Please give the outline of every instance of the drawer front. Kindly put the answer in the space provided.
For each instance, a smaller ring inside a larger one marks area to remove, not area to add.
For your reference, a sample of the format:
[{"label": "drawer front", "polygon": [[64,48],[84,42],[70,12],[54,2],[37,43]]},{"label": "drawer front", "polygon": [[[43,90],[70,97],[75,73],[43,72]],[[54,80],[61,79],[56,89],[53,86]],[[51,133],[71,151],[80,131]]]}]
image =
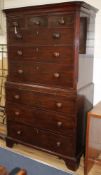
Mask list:
[{"label": "drawer front", "polygon": [[14,62],[10,64],[9,63],[8,76],[8,80],[10,81],[26,83],[44,85],[49,86],[62,87],[72,87],[73,85],[73,66],[69,66],[60,64],[52,64],[44,63],[46,64],[31,62]]},{"label": "drawer front", "polygon": [[11,60],[16,60],[14,61],[20,60],[18,61],[25,60],[32,60],[38,62],[42,62],[46,63],[44,62],[59,63],[65,63],[69,65],[72,65],[74,60],[73,59],[73,47],[61,46],[42,46],[30,47],[14,46],[8,46],[8,59]]},{"label": "drawer front", "polygon": [[26,30],[17,29],[17,31],[13,30],[9,33],[8,34],[8,44],[28,44],[32,45],[30,44],[36,45],[40,44],[41,45],[60,45],[58,44],[65,45],[73,45],[74,41],[74,30],[71,28],[66,28],[68,29],[62,28],[63,29],[59,28],[55,29],[56,28],[48,28],[50,29],[44,28],[38,28],[40,29]]},{"label": "drawer front", "polygon": [[26,19],[27,27],[30,28],[37,28],[44,27],[48,27],[48,17],[46,16],[38,16],[32,15],[28,15],[27,17],[26,15]]},{"label": "drawer front", "polygon": [[33,126],[46,130],[50,130],[56,133],[59,133],[63,135],[72,135],[73,133],[73,129],[75,129],[75,124],[76,124],[74,116],[70,116],[70,114],[65,115],[67,116],[60,115],[62,114],[57,114],[53,112],[41,110],[42,109],[30,108],[28,106],[10,103],[7,103],[6,106],[7,121],[14,121],[22,123]]},{"label": "drawer front", "polygon": [[65,28],[69,27],[73,27],[74,23],[74,18],[75,20],[74,15],[75,14],[59,14],[57,15],[49,16],[48,21],[49,19],[49,26],[52,27],[62,27],[60,28],[64,27],[62,28],[67,27]]},{"label": "drawer front", "polygon": [[42,93],[31,91],[18,89],[12,88],[6,88],[6,97],[7,101],[8,101],[21,104],[28,105],[32,107],[42,108],[45,109],[54,111],[58,113],[59,112],[63,113],[67,115],[67,114],[74,115],[76,112],[75,100],[69,98],[69,99],[65,97],[65,98],[60,96],[47,94],[48,93]]},{"label": "drawer front", "polygon": [[26,22],[24,17],[20,15],[21,16],[8,17],[7,20],[7,26],[8,32],[12,31],[16,32],[18,29],[22,30],[20,29],[25,29],[26,27]]},{"label": "drawer front", "polygon": [[40,147],[44,149],[52,151],[57,153],[69,155],[71,156],[74,155],[75,147],[74,136],[71,137],[67,136],[69,137],[60,136],[55,134],[51,134],[50,132],[43,131],[36,128],[28,127],[28,126],[16,123],[16,124],[13,122],[9,122],[8,125],[8,136],[9,136],[22,142],[23,142],[34,145],[35,146]]}]

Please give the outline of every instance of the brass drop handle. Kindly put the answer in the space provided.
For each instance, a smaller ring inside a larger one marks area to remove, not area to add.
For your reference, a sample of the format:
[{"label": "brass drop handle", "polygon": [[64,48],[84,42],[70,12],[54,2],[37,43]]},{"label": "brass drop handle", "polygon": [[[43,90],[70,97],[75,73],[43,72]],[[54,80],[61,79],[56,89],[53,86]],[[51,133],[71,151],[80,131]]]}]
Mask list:
[{"label": "brass drop handle", "polygon": [[18,72],[19,74],[23,74],[23,70],[21,69],[19,69]]},{"label": "brass drop handle", "polygon": [[14,33],[19,40],[20,38],[21,40],[22,36],[23,35],[19,34],[17,27],[18,29],[18,23],[17,22],[13,22],[14,29]]},{"label": "brass drop handle", "polygon": [[15,21],[14,23],[13,21],[14,31],[15,35],[18,33],[17,28],[18,27],[18,23]]},{"label": "brass drop handle", "polygon": [[39,31],[36,31],[36,35],[39,36]]},{"label": "brass drop handle", "polygon": [[54,72],[54,77],[57,78],[61,77],[60,76],[60,75],[57,71],[55,74]]},{"label": "brass drop handle", "polygon": [[36,21],[34,22],[36,25],[40,25],[40,21]]},{"label": "brass drop handle", "polygon": [[59,24],[64,25],[65,23],[65,19],[64,21],[63,16],[58,22]]},{"label": "brass drop handle", "polygon": [[61,142],[58,141],[56,144],[58,148],[59,147],[61,146]]},{"label": "brass drop handle", "polygon": [[36,70],[39,70],[39,66],[36,66]]},{"label": "brass drop handle", "polygon": [[60,127],[62,126],[62,122],[58,121],[60,122],[57,122],[57,126]]},{"label": "brass drop handle", "polygon": [[36,25],[40,25],[40,21],[36,20],[35,20],[32,22]]},{"label": "brass drop handle", "polygon": [[18,33],[16,33],[16,37],[19,39],[22,39],[22,35]]},{"label": "brass drop handle", "polygon": [[39,130],[36,128],[34,128],[35,133],[38,134],[39,134]]},{"label": "brass drop handle", "polygon": [[39,134],[39,130],[37,129],[36,128],[36,133]]},{"label": "brass drop handle", "polygon": [[58,39],[60,38],[60,33],[53,33],[53,38]]},{"label": "brass drop handle", "polygon": [[36,52],[39,52],[39,48],[36,48]]},{"label": "brass drop handle", "polygon": [[13,22],[13,26],[16,27],[14,26],[18,27],[18,22],[14,21]]},{"label": "brass drop handle", "polygon": [[16,132],[18,133],[16,134],[21,135],[22,132],[20,130]]},{"label": "brass drop handle", "polygon": [[19,95],[15,95],[14,98],[16,99],[20,99],[20,96]]},{"label": "brass drop handle", "polygon": [[56,57],[59,57],[60,55],[60,53],[59,52],[55,52],[52,54]]},{"label": "brass drop handle", "polygon": [[59,109],[60,108],[62,107],[62,103],[61,102],[57,102],[56,105]]},{"label": "brass drop handle", "polygon": [[22,51],[20,50],[18,50],[17,53],[20,57],[22,55]]},{"label": "brass drop handle", "polygon": [[15,111],[15,115],[18,116],[20,115],[20,112],[19,111]]}]

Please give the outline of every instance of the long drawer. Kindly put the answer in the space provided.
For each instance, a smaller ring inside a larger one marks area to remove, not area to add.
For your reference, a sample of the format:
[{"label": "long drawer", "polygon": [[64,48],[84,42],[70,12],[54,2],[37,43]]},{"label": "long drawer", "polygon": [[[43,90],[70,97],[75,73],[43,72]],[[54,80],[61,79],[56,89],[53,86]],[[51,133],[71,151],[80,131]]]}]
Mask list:
[{"label": "long drawer", "polygon": [[53,28],[38,28],[40,29],[27,30],[21,29],[23,30],[19,30],[15,32],[16,31],[11,31],[8,35],[8,45],[11,44],[17,44],[15,45],[20,44],[20,45],[23,44],[27,44],[25,43],[32,45],[30,44],[37,45],[73,45],[74,43],[74,29],[70,28],[57,28],[59,29]]},{"label": "long drawer", "polygon": [[38,62],[42,62],[46,63],[44,62],[57,63],[66,63],[68,65],[73,65],[74,60],[73,59],[73,47],[61,46],[37,46],[33,47],[25,46],[8,46],[8,59],[11,60],[15,61],[20,60],[18,61],[28,60],[32,60]]},{"label": "long drawer", "polygon": [[74,115],[76,112],[76,101],[74,99],[66,97],[63,97],[58,95],[54,95],[46,93],[40,93],[36,91],[32,91],[23,89],[20,88],[20,89],[13,87],[15,88],[7,87],[6,85],[6,100],[11,102],[27,105],[33,107],[42,108],[48,110],[57,111],[55,112],[63,113],[67,115],[67,114]]},{"label": "long drawer", "polygon": [[28,127],[30,126],[19,124],[21,123],[8,122],[8,136],[14,139],[16,139],[22,142],[24,142],[41,148],[55,152],[61,154],[65,154],[69,156],[69,155],[71,156],[75,154],[75,136],[71,137],[71,136],[66,137],[57,135],[50,132],[43,131],[33,127]]},{"label": "long drawer", "polygon": [[70,66],[62,64],[52,64],[44,63],[46,64],[32,62],[28,61],[23,62],[17,61],[19,62],[9,62],[8,76],[8,80],[10,81],[26,83],[31,84],[39,84],[48,86],[63,87],[73,87],[73,77],[74,75],[73,70],[73,66]]},{"label": "long drawer", "polygon": [[8,121],[14,121],[26,124],[40,128],[44,129],[45,130],[51,130],[53,132],[57,133],[57,132],[63,135],[73,135],[73,134],[75,131],[76,121],[75,117],[67,113],[67,115],[63,116],[64,115],[53,113],[55,112],[45,111],[41,109],[31,108],[30,108],[27,106],[18,104],[10,103],[7,102],[6,105],[7,122]]}]

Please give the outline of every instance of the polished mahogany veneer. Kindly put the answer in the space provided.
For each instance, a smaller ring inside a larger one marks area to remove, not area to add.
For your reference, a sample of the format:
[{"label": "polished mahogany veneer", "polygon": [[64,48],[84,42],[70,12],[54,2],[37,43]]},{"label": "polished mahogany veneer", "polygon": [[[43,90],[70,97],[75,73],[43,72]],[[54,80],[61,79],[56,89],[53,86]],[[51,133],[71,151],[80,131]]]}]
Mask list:
[{"label": "polished mahogany veneer", "polygon": [[84,151],[84,141],[86,121],[86,112],[91,109],[93,104],[93,85],[92,81],[93,69],[94,32],[95,16],[97,9],[83,2],[65,2],[67,3],[62,3],[20,8],[10,9],[4,10],[7,17],[7,31],[8,53],[8,75],[6,85],[6,104],[7,126],[7,136],[6,140],[7,146],[12,147],[14,143],[21,143],[55,155],[63,159],[68,167],[73,170],[77,170],[81,156]]}]

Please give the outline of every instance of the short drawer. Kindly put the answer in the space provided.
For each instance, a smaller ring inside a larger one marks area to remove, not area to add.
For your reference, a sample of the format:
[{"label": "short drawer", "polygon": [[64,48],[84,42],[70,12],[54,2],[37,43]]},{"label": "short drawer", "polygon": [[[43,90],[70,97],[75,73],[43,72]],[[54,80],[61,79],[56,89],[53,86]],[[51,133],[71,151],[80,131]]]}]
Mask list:
[{"label": "short drawer", "polygon": [[75,117],[67,113],[67,115],[56,114],[55,112],[50,111],[46,111],[42,109],[31,108],[31,107],[23,105],[21,106],[20,104],[8,103],[7,101],[6,105],[6,109],[7,121],[14,121],[18,122],[32,126],[34,126],[45,130],[49,130],[53,132],[62,134],[63,135],[73,135],[73,130],[75,130],[76,123],[75,118]]},{"label": "short drawer", "polygon": [[73,66],[69,66],[64,64],[53,64],[43,63],[45,64],[40,63],[30,62],[31,61],[22,62],[18,61],[20,62],[9,62],[8,76],[8,80],[11,81],[16,82],[20,82],[24,83],[33,84],[43,85],[55,87],[73,87]]},{"label": "short drawer", "polygon": [[31,29],[35,28],[46,27],[48,27],[48,16],[42,16],[30,15],[26,15],[26,21],[28,29],[29,28],[33,28]]},{"label": "short drawer", "polygon": [[58,29],[52,28],[48,28],[50,29],[44,28],[38,28],[40,29],[27,30],[17,29],[17,31],[13,30],[9,33],[8,34],[8,44],[21,44],[19,45],[23,44],[38,45],[38,44],[43,45],[73,45],[74,41],[74,29],[72,28],[56,28]]},{"label": "short drawer", "polygon": [[63,97],[58,95],[54,95],[46,93],[41,93],[36,91],[32,91],[23,89],[14,88],[10,88],[6,87],[6,97],[7,101],[14,102],[12,103],[17,103],[21,104],[28,105],[31,107],[44,108],[42,109],[50,110],[54,111],[58,113],[63,113],[67,115],[69,113],[70,115],[74,115],[76,112],[76,101],[74,99],[66,97]]},{"label": "short drawer", "polygon": [[34,146],[40,147],[40,148],[55,152],[61,154],[65,154],[69,156],[70,154],[70,156],[74,155],[75,149],[74,150],[75,146],[74,137],[76,136],[72,136],[72,137],[68,135],[68,137],[61,136],[47,132],[43,130],[39,130],[38,128],[35,128],[20,124],[12,122],[9,122],[8,125],[8,136],[18,140],[22,142],[24,142],[30,144]]},{"label": "short drawer", "polygon": [[24,17],[25,16],[18,15],[20,16],[16,16],[8,17],[7,19],[7,23],[8,31],[11,32],[9,31],[14,31],[16,34],[16,32],[19,28],[21,30],[26,28],[26,21]]},{"label": "short drawer", "polygon": [[32,60],[38,62],[42,62],[46,63],[44,62],[55,63],[65,63],[69,65],[72,65],[74,61],[73,58],[73,47],[61,46],[38,46],[34,47],[33,45],[33,47],[25,46],[24,47],[20,46],[8,46],[8,59],[11,60],[17,60],[15,61],[20,60],[18,61],[26,60],[30,60],[28,61]]},{"label": "short drawer", "polygon": [[51,27],[62,27],[60,28],[64,27],[62,28],[67,27],[65,28],[69,27],[73,27],[75,18],[74,15],[75,14],[54,14],[56,15],[52,15],[48,17],[49,25]]}]

